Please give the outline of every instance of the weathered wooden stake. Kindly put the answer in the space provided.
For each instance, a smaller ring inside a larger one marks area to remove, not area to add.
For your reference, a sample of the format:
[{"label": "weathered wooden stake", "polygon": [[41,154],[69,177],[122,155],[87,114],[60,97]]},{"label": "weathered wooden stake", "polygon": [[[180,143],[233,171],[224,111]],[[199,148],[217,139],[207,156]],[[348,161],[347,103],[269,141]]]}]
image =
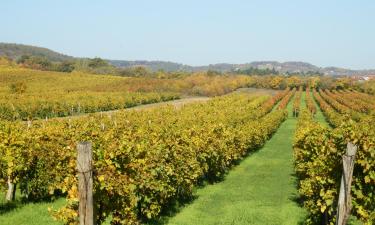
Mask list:
[{"label": "weathered wooden stake", "polygon": [[15,199],[16,188],[16,184],[12,183],[11,179],[9,177],[7,182],[8,186],[8,189],[6,195],[6,201],[9,202],[14,201]]},{"label": "weathered wooden stake", "polygon": [[32,124],[32,121],[28,120],[27,123],[27,127],[28,129],[31,128]]},{"label": "weathered wooden stake", "polygon": [[357,146],[356,146],[350,142],[347,145],[347,151],[345,155],[343,157],[343,172],[341,180],[339,197],[338,202],[336,218],[336,225],[346,225],[349,217],[351,208],[352,208],[351,199],[351,188],[352,178],[355,161],[355,155],[357,150]]},{"label": "weathered wooden stake", "polygon": [[80,142],[77,146],[78,153],[77,158],[78,181],[79,203],[79,217],[80,225],[94,225],[94,214],[93,189],[92,166],[92,146],[91,142]]}]

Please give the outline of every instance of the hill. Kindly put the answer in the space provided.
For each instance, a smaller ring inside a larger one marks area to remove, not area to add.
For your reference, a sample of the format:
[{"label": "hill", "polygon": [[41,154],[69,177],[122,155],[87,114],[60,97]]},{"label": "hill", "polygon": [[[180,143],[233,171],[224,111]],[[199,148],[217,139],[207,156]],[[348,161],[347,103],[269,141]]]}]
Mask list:
[{"label": "hill", "polygon": [[339,75],[352,76],[363,76],[373,74],[375,74],[375,70],[353,70],[344,68],[334,67],[319,67],[312,64],[306,62],[290,61],[286,62],[268,61],[257,61],[248,63],[238,64],[221,63],[202,66],[191,66],[178,63],[162,61],[151,61],[141,60],[137,61],[117,60],[108,60],[109,63],[117,67],[125,68],[137,66],[143,66],[153,71],[156,71],[161,69],[167,71],[184,71],[193,72],[200,71],[213,70],[223,72],[229,72],[239,70],[245,70],[250,68],[263,69],[276,70],[282,74],[289,73],[306,73],[313,72],[320,73],[326,75],[331,75],[335,76]]},{"label": "hill", "polygon": [[46,48],[39,47],[27,45],[18,44],[4,43],[0,43],[0,56],[6,56],[12,59],[17,59],[24,55],[38,56],[47,58],[51,61],[55,62],[59,62],[74,59],[74,57],[68,56],[51,50]]},{"label": "hill", "polygon": [[[291,61],[287,62],[269,61],[257,61],[248,63],[238,64],[220,63],[201,66],[192,66],[184,64],[167,61],[156,61],[138,60],[134,61],[124,60],[106,60],[112,65],[121,68],[127,68],[139,66],[145,67],[153,71],[163,70],[168,72],[179,71],[195,72],[198,71],[213,70],[223,72],[229,72],[239,70],[245,70],[250,68],[275,70],[283,74],[288,73],[299,73],[318,72],[322,74],[329,75],[366,76],[367,75],[375,75],[375,70],[354,70],[336,67],[319,67],[306,62]],[[40,47],[18,44],[0,43],[0,56],[6,56],[13,59],[17,59],[23,55],[41,56],[46,58],[53,62],[59,62],[67,60],[76,60],[81,59],[59,53],[49,49]]]},{"label": "hill", "polygon": [[109,63],[117,67],[123,68],[139,66],[143,66],[146,67],[151,70],[154,71],[162,70],[170,72],[171,71],[193,71],[194,67],[178,63],[166,61],[153,61],[139,60],[135,61],[117,60],[107,60]]}]

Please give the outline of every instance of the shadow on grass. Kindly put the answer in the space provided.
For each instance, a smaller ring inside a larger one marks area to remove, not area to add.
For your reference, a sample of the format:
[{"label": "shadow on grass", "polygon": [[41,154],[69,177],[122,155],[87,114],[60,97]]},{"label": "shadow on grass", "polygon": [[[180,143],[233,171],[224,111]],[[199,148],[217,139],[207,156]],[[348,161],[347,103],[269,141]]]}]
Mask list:
[{"label": "shadow on grass", "polygon": [[[299,181],[298,177],[295,172],[294,172],[290,174],[294,179],[294,185],[296,188],[297,192],[290,196],[289,195],[289,200],[290,200],[296,203],[299,207],[304,208],[303,202],[304,204],[304,198],[301,196],[300,196],[298,192],[299,188]],[[308,217],[308,215],[306,214],[303,220],[298,222],[298,225],[302,225],[306,224],[306,221]]]},{"label": "shadow on grass", "polygon": [[8,202],[0,203],[0,215],[2,215],[15,209],[18,208],[22,207],[22,203],[18,201],[14,201],[12,202]]},{"label": "shadow on grass", "polygon": [[[161,213],[159,218],[154,219],[146,221],[145,224],[148,225],[163,225],[168,224],[169,219],[173,217],[181,211],[185,206],[193,203],[198,197],[199,196],[194,195],[190,197],[190,198],[178,201],[175,201],[171,203],[167,206],[165,208]],[[200,187],[198,188],[202,188],[204,187]]]},{"label": "shadow on grass", "polygon": [[58,197],[62,197],[64,196],[60,194],[58,195],[49,197],[38,200],[34,200],[25,198],[21,193],[20,190],[17,190],[16,193],[16,199],[10,202],[7,202],[4,197],[3,195],[2,197],[0,192],[0,215],[3,215],[7,213],[11,212],[15,210],[20,209],[28,204],[33,203],[51,203],[55,201]]},{"label": "shadow on grass", "polygon": [[3,195],[2,196],[3,192],[0,192],[0,215],[2,215],[9,212],[22,207],[25,203],[24,199],[21,197],[21,193],[19,189],[17,189],[16,192],[15,196],[16,196],[15,200],[9,202],[5,200],[5,194]]}]

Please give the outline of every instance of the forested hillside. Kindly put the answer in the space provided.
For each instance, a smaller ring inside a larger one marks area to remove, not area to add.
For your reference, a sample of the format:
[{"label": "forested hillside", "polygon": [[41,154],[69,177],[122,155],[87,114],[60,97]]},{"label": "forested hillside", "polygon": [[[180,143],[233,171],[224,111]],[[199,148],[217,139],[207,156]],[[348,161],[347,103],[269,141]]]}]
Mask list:
[{"label": "forested hillside", "polygon": [[0,43],[0,56],[6,56],[12,59],[16,60],[20,58],[25,55],[44,57],[52,61],[56,62],[60,62],[73,59],[73,57],[56,52],[46,48],[39,47],[27,45],[17,44],[4,43]]}]

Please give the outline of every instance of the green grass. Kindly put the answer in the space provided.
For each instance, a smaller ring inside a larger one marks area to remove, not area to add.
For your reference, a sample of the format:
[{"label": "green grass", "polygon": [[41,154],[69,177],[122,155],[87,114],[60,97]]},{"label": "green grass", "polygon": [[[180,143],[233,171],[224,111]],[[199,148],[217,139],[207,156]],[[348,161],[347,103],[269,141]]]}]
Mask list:
[{"label": "green grass", "polygon": [[289,113],[289,117],[280,127],[271,139],[265,145],[262,149],[243,160],[242,163],[231,170],[223,182],[207,186],[197,191],[197,199],[185,207],[178,213],[164,223],[172,225],[185,225],[254,224],[270,225],[273,224],[283,224],[290,225],[303,223],[306,214],[304,209],[300,207],[296,200],[298,198],[296,186],[296,178],[294,178],[292,140],[296,124],[296,119],[292,117],[292,100],[288,107]]},{"label": "green grass", "polygon": [[65,204],[65,200],[62,198],[52,202],[28,203],[22,203],[21,199],[19,198],[20,194],[18,191],[15,196],[18,196],[15,201],[10,204],[5,203],[4,195],[0,195],[0,224],[3,225],[61,225],[62,223],[54,220],[48,211],[49,206],[57,209]]}]

